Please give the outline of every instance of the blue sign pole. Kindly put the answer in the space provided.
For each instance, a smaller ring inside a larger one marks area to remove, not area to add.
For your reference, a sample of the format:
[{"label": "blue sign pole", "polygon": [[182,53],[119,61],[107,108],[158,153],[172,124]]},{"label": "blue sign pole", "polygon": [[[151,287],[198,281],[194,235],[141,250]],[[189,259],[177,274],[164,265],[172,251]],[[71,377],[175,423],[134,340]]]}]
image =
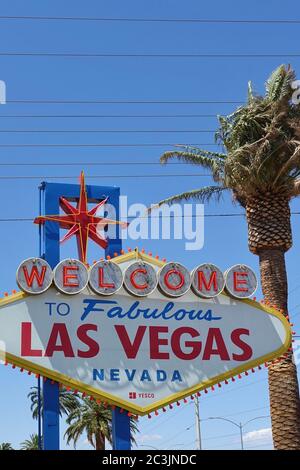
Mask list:
[{"label": "blue sign pole", "polygon": [[113,450],[131,450],[130,429],[130,418],[125,410],[121,413],[120,407],[116,407],[112,412],[112,423],[113,445]]},{"label": "blue sign pole", "polygon": [[[43,450],[59,450],[59,384],[46,380],[43,386]],[[59,198],[62,196],[70,200],[76,200],[79,196],[79,185],[54,183],[43,183],[41,187],[43,194],[44,215],[53,215],[59,213]],[[122,414],[120,408],[117,407],[112,413],[113,443],[113,448],[119,450],[128,450],[131,448],[130,441],[130,418],[125,411]],[[43,234],[43,247],[44,251],[43,256],[53,269],[57,265],[60,259],[59,240],[59,227],[56,222],[46,221],[44,225]],[[116,187],[107,187],[86,185],[88,200],[98,202],[108,196],[108,203],[115,208],[114,220],[119,220],[119,202],[120,190]],[[115,252],[119,254],[122,248],[122,242],[119,233],[119,226],[115,225],[116,234],[109,240],[109,244],[105,254],[113,257]]]},{"label": "blue sign pole", "polygon": [[[41,379],[39,376],[37,380],[38,403],[38,450],[42,450],[43,449],[42,440],[42,430],[41,401]],[[41,258],[43,254],[42,251],[42,227],[43,226],[39,225],[39,255]],[[42,188],[40,185],[39,190],[39,215],[42,215]]]},{"label": "blue sign pole", "polygon": [[[59,384],[46,380],[43,384],[43,450],[59,450]],[[58,263],[60,259],[59,240],[59,227],[57,223],[49,221],[47,221],[44,226],[43,240],[44,250],[44,258],[53,269]],[[59,212],[59,198],[54,188],[47,184],[43,184],[44,194],[44,214],[47,215],[55,214]]]}]

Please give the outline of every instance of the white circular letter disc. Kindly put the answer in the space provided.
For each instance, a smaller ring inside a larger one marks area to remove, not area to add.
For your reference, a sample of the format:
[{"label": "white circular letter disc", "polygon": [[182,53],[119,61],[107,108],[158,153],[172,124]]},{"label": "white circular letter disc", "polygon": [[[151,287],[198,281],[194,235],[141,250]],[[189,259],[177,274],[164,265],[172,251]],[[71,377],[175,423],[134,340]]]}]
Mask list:
[{"label": "white circular letter disc", "polygon": [[257,279],[255,274],[253,270],[249,267],[245,265],[234,265],[226,271],[225,275],[226,289],[230,295],[236,298],[242,299],[251,297],[255,292],[257,288]]},{"label": "white circular letter disc", "polygon": [[32,294],[40,294],[44,292],[51,286],[53,279],[53,274],[52,270],[50,266],[44,259],[40,258],[28,258],[22,262],[19,266],[17,270],[16,277],[17,283],[21,290],[27,293]]},{"label": "white circular letter disc", "polygon": [[169,262],[160,269],[158,273],[158,283],[161,290],[165,295],[173,297],[178,297],[183,295],[190,289],[191,283],[191,277],[189,271],[184,266],[179,263]]},{"label": "white circular letter disc", "polygon": [[152,293],[155,289],[157,285],[157,275],[155,270],[153,266],[143,261],[136,261],[127,267],[124,274],[124,286],[128,291],[130,293],[136,296],[146,296]]},{"label": "white circular letter disc", "polygon": [[101,295],[111,295],[118,291],[121,287],[123,282],[123,274],[121,269],[115,262],[103,260],[96,263],[90,268],[89,277],[89,284],[93,291]]},{"label": "white circular letter disc", "polygon": [[193,270],[192,275],[192,288],[195,294],[201,297],[206,298],[212,298],[217,296],[224,290],[225,280],[222,271],[216,266],[212,264],[205,263],[198,266]]}]

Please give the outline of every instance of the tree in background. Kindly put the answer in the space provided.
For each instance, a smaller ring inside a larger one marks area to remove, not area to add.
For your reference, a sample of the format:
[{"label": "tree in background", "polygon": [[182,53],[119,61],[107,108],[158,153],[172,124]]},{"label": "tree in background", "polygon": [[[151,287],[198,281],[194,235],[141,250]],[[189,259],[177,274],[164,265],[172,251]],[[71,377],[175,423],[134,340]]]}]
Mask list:
[{"label": "tree in background", "polygon": [[[88,441],[94,448],[96,450],[105,450],[105,440],[112,444],[112,414],[111,409],[106,408],[102,403],[98,404],[95,400],[91,400],[88,398],[83,398],[79,406],[69,413],[66,421],[69,426],[65,433],[65,437],[67,437],[67,444],[69,444],[72,440],[75,448],[79,438],[85,433],[86,433]],[[135,443],[133,435],[138,431],[135,419],[131,418],[131,441]]]},{"label": "tree in background", "polygon": [[11,444],[11,443],[4,442],[0,444],[0,450],[14,450]]},{"label": "tree in background", "polygon": [[[266,83],[265,96],[258,96],[253,92],[251,82],[248,85],[248,102],[228,116],[219,116],[219,128],[216,133],[216,142],[223,144],[224,153],[209,152],[196,147],[178,146],[178,150],[165,152],[160,159],[162,164],[174,159],[200,166],[209,170],[213,178],[215,185],[192,190],[163,200],[158,205],[193,199],[206,202],[215,197],[218,201],[223,191],[230,191],[234,201],[238,202],[245,210],[248,224],[248,241],[250,251],[259,257],[262,290],[265,299],[287,315],[288,292],[285,253],[292,245],[289,201],[300,194],[300,107],[292,103],[292,84],[295,80],[295,72],[288,66],[281,65],[271,74]],[[300,449],[300,412],[299,393],[296,367],[293,360],[293,353],[289,352],[288,357],[282,362],[268,365],[269,385],[273,440],[276,449]]]},{"label": "tree in background", "polygon": [[31,434],[29,439],[26,440],[20,444],[21,446],[21,450],[39,450],[38,434]]},{"label": "tree in background", "polygon": [[[72,410],[77,409],[79,403],[79,399],[78,395],[77,395],[72,392],[65,389],[60,389],[59,394],[59,405],[60,417],[64,414],[68,415]],[[31,387],[31,391],[29,392],[28,397],[31,401],[31,410],[33,418],[36,419],[38,418],[38,387]],[[43,411],[43,397],[41,392],[41,414]]]}]

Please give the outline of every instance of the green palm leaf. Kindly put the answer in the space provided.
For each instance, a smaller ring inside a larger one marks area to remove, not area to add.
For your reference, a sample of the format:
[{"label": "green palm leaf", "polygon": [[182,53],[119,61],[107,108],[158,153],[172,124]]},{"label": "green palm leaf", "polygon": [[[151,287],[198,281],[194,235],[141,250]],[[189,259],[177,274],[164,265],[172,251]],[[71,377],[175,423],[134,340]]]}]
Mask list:
[{"label": "green palm leaf", "polygon": [[170,159],[175,159],[196,165],[200,166],[206,169],[210,169],[211,172],[215,181],[221,181],[224,170],[224,161],[219,155],[212,152],[208,152],[204,151],[196,153],[197,152],[183,151],[169,151],[171,152],[166,152],[161,156],[160,160],[162,164],[166,164]]},{"label": "green palm leaf", "polygon": [[0,444],[0,450],[14,450],[11,444],[11,443],[4,442]]},{"label": "green palm leaf", "polygon": [[[64,389],[60,389],[59,394],[59,412],[61,417],[63,414],[67,415],[73,410],[77,408],[79,403],[79,397],[72,392]],[[33,420],[38,418],[38,387],[31,387],[31,391],[27,395],[31,402],[30,408],[32,413]],[[43,411],[43,397],[41,393],[41,414]]]},{"label": "green palm leaf", "polygon": [[287,96],[289,97],[292,91],[291,87],[291,83],[295,80],[295,72],[288,66],[286,70],[285,65],[281,65],[275,70],[271,74],[266,83],[266,96],[268,100],[273,101],[279,100]]},{"label": "green palm leaf", "polygon": [[39,448],[39,442],[38,435],[36,434],[31,434],[29,439],[27,439],[19,445],[21,445],[21,450],[38,450]]},{"label": "green palm leaf", "polygon": [[[68,446],[72,441],[75,449],[79,439],[84,434],[86,434],[88,442],[96,449],[100,450],[105,448],[105,440],[111,443],[112,441],[112,414],[111,409],[105,407],[102,403],[98,403],[94,400],[90,400],[89,398],[83,398],[77,408],[71,411],[67,418],[66,423],[69,425],[65,433]],[[130,419],[131,441],[135,443],[134,435],[138,430],[136,422],[133,417]]]},{"label": "green palm leaf", "polygon": [[193,199],[202,202],[209,202],[212,197],[214,197],[218,200],[221,196],[222,192],[228,189],[222,186],[208,186],[202,188],[189,191],[176,195],[167,198],[152,206],[151,209],[152,210],[164,204],[168,204],[169,205],[175,202],[179,202],[186,201]]}]

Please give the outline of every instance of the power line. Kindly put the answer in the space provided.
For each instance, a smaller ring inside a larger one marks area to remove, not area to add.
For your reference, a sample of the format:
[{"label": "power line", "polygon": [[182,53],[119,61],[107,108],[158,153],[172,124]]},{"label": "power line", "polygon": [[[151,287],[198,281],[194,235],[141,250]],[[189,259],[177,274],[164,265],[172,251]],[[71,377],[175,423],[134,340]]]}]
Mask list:
[{"label": "power line", "polygon": [[[243,450],[250,450],[263,447],[267,447],[272,446],[273,449],[273,444],[271,443],[267,443],[267,442],[264,444],[262,444],[249,447],[248,447]],[[214,448],[215,450],[222,449],[226,448],[226,447],[234,445],[236,443],[232,443],[228,444],[220,446]],[[256,441],[260,439],[260,437],[256,438],[251,440]],[[247,445],[247,441],[245,444]],[[251,443],[248,444],[251,445]]]},{"label": "power line", "polygon": [[237,433],[232,433],[230,434],[225,434],[216,436],[212,436],[205,438],[202,439],[203,441],[212,440],[220,439],[229,437],[238,436],[240,435]]},{"label": "power line", "polygon": [[10,20],[55,21],[77,21],[112,22],[148,23],[177,23],[222,24],[300,24],[300,20],[296,19],[247,19],[201,18],[147,18],[143,17],[135,18],[128,17],[124,18],[120,17],[90,17],[50,16],[15,16],[1,15],[0,20]]},{"label": "power line", "polygon": [[[180,407],[179,409],[172,412],[166,419],[162,421],[160,419],[159,423],[155,423],[154,425],[146,427],[147,431],[147,432],[152,431],[158,427],[164,424],[171,419],[172,419],[177,416],[177,414],[186,409],[184,408],[186,407]],[[236,386],[232,389],[226,390],[222,390],[221,393],[221,397],[222,395],[230,393],[234,393],[239,390],[256,384],[262,382],[266,382],[267,380],[266,378],[262,378],[252,382],[251,383],[239,386]],[[209,399],[214,398],[219,395],[217,395],[211,394],[211,395],[203,397],[202,401],[203,400],[205,401]],[[190,405],[193,403],[191,402],[188,404]],[[156,422],[158,418],[156,418]]]},{"label": "power line", "polygon": [[[266,444],[262,444],[253,446],[246,448],[246,450],[250,450],[259,448],[264,447],[270,447],[271,445],[272,449],[268,449],[271,450],[273,449],[273,444],[271,443],[264,443]],[[257,439],[252,439],[255,440],[259,440]]]},{"label": "power line", "polygon": [[[268,406],[263,406],[265,407],[254,408],[233,413],[222,416],[225,418],[240,415],[257,411],[264,409],[269,408]],[[192,424],[185,429],[188,430],[189,430],[195,427],[195,425],[194,423]],[[201,422],[210,420],[208,418],[204,418],[200,420]]]},{"label": "power line", "polygon": [[[205,438],[202,439],[203,441],[212,440],[220,438],[230,437],[235,436],[240,434],[235,433],[233,434],[228,434],[216,436]],[[225,416],[234,416],[234,415],[246,413],[256,411],[258,410],[267,408],[267,406],[265,407],[255,408],[250,410],[246,410],[239,413],[235,413],[227,415]],[[192,429],[195,425],[196,424],[194,424],[185,428],[184,431],[188,431]],[[166,441],[167,442],[174,439],[176,436],[182,432],[181,430],[180,432],[171,438]],[[205,421],[209,421],[209,417],[208,419],[203,418],[205,419],[200,419],[201,423]]]},{"label": "power line", "polygon": [[235,59],[244,58],[280,58],[284,57],[289,58],[296,58],[300,57],[299,53],[279,53],[274,54],[264,53],[251,53],[247,54],[243,53],[189,53],[177,53],[173,54],[169,53],[78,53],[56,52],[0,52],[0,56],[5,57],[60,57],[64,58],[68,57],[73,58],[151,58],[182,58],[186,59],[211,58],[237,58]]},{"label": "power line", "polygon": [[[0,166],[38,166],[56,166],[54,167],[61,166],[118,166],[122,165],[131,166],[131,165],[136,166],[162,166],[161,162],[148,162],[120,161],[115,162],[73,162],[63,163],[59,162],[55,163],[51,162],[43,162],[45,163],[37,162],[16,162],[12,163],[8,162],[0,162]],[[168,166],[170,165],[175,166],[182,166],[186,164],[182,162],[168,162]]]},{"label": "power line", "polygon": [[144,104],[185,104],[242,104],[246,101],[222,100],[159,100],[107,100],[102,99],[86,100],[61,100],[55,99],[51,100],[41,99],[28,99],[26,100],[22,99],[14,100],[7,100],[6,103],[25,104]]},{"label": "power line", "polygon": [[[229,433],[231,434],[226,434],[214,436],[211,436],[206,438],[202,438],[202,441],[214,440],[231,437],[238,436],[239,436],[239,433]],[[179,446],[188,446],[194,444],[195,444],[195,440],[188,443],[180,444],[177,445]],[[176,437],[179,435],[177,434],[175,437]]]},{"label": "power line", "polygon": [[[204,214],[200,216],[200,215],[193,214],[181,215],[171,214],[170,216],[164,215],[163,214],[158,216],[153,215],[149,216],[141,216],[137,217],[133,216],[130,216],[126,219],[144,219],[149,218],[153,219],[164,218],[188,218],[205,217],[209,218],[210,217],[245,217],[245,214],[241,213],[223,213],[215,214]],[[28,218],[2,218],[0,219],[0,223],[3,222],[31,222],[33,221],[35,217],[32,217]]]},{"label": "power line", "polygon": [[[146,174],[124,175],[125,174],[115,175],[116,174],[108,175],[103,174],[101,175],[91,175],[87,177],[90,179],[113,178],[157,178],[181,177],[179,178],[186,177],[211,177],[211,174],[194,173],[190,173],[184,174],[180,173],[181,174]],[[18,176],[14,175],[4,175],[6,176],[1,175],[0,180],[25,180],[30,179],[28,180],[43,179],[74,179],[78,178],[78,175],[56,175],[52,176],[30,175],[22,175]]]},{"label": "power line", "polygon": [[[140,216],[136,217],[134,216],[130,216],[126,219],[144,219],[149,218],[153,219],[164,218],[172,218],[170,219],[179,218],[196,218],[202,217],[206,218],[227,217],[244,217],[247,215],[244,213],[217,213],[213,214],[202,214],[204,215],[192,214],[180,215],[174,214],[166,215],[160,214],[162,215]],[[35,217],[26,217],[20,218],[0,218],[0,222],[8,222],[6,223],[15,222],[32,222]],[[300,212],[291,212],[291,215],[300,215]],[[213,394],[208,397],[205,397],[205,399],[213,398]],[[252,384],[248,384],[244,386],[248,386]],[[294,317],[298,315],[297,313]],[[227,391],[223,393],[228,393]]]},{"label": "power line", "polygon": [[[220,438],[231,437],[240,435],[237,433],[230,434],[227,434],[223,435],[210,437],[202,439],[204,440],[202,441],[212,440]],[[180,431],[166,440],[165,442],[164,440],[164,445],[168,442],[169,442],[173,440],[178,437],[178,435],[182,434],[183,431],[182,430]],[[185,428],[184,431],[185,431],[191,428]],[[205,421],[206,420],[201,420],[201,422]],[[255,440],[254,438],[253,440]]]},{"label": "power line", "polygon": [[[160,174],[156,175],[150,174],[122,175],[95,175],[89,176],[89,179],[113,178],[155,178],[181,177],[212,177],[208,174],[201,174],[194,173],[190,174]],[[45,176],[25,175],[19,176],[13,175],[9,175],[5,176],[1,175],[0,180],[22,180],[31,179],[29,180],[36,179],[75,179],[79,177],[77,176],[66,175],[60,176],[61,175],[55,176]]]},{"label": "power line", "polygon": [[53,144],[37,144],[33,143],[25,144],[4,144],[0,143],[0,148],[29,148],[34,147],[39,148],[73,147],[77,148],[84,147],[93,147],[97,148],[104,147],[161,147],[178,147],[178,145],[203,146],[217,146],[213,143],[193,143],[185,144],[163,143],[109,143],[105,144],[101,143],[101,144],[97,143],[93,144],[90,143],[82,144],[57,143]]},{"label": "power line", "polygon": [[122,114],[112,115],[102,114],[94,115],[96,114],[86,115],[82,114],[52,115],[1,115],[0,113],[0,118],[61,118],[214,118],[218,116],[215,114],[164,114],[158,115],[160,114],[140,115],[142,114],[134,115],[130,114],[130,115]]},{"label": "power line", "polygon": [[268,406],[264,406],[262,407],[254,408],[245,410],[238,412],[233,413],[225,415],[224,414],[224,418],[235,416],[243,414],[250,413],[256,411],[258,411],[264,409],[269,408]]},{"label": "power line", "polygon": [[[239,434],[238,433],[235,433],[231,434],[227,434],[218,436],[214,436],[202,439],[204,440],[202,441],[212,440],[220,438],[231,437],[235,436],[239,436]],[[177,433],[169,438],[165,441],[164,440],[164,445],[168,442],[169,442],[175,439],[178,435],[182,434],[183,431],[182,430]],[[191,429],[191,427],[189,428],[185,428],[184,431]],[[265,416],[264,418],[269,418],[269,416]],[[201,422],[206,421],[205,419],[203,420],[201,420]],[[258,440],[259,438],[255,439],[252,440]]]}]

